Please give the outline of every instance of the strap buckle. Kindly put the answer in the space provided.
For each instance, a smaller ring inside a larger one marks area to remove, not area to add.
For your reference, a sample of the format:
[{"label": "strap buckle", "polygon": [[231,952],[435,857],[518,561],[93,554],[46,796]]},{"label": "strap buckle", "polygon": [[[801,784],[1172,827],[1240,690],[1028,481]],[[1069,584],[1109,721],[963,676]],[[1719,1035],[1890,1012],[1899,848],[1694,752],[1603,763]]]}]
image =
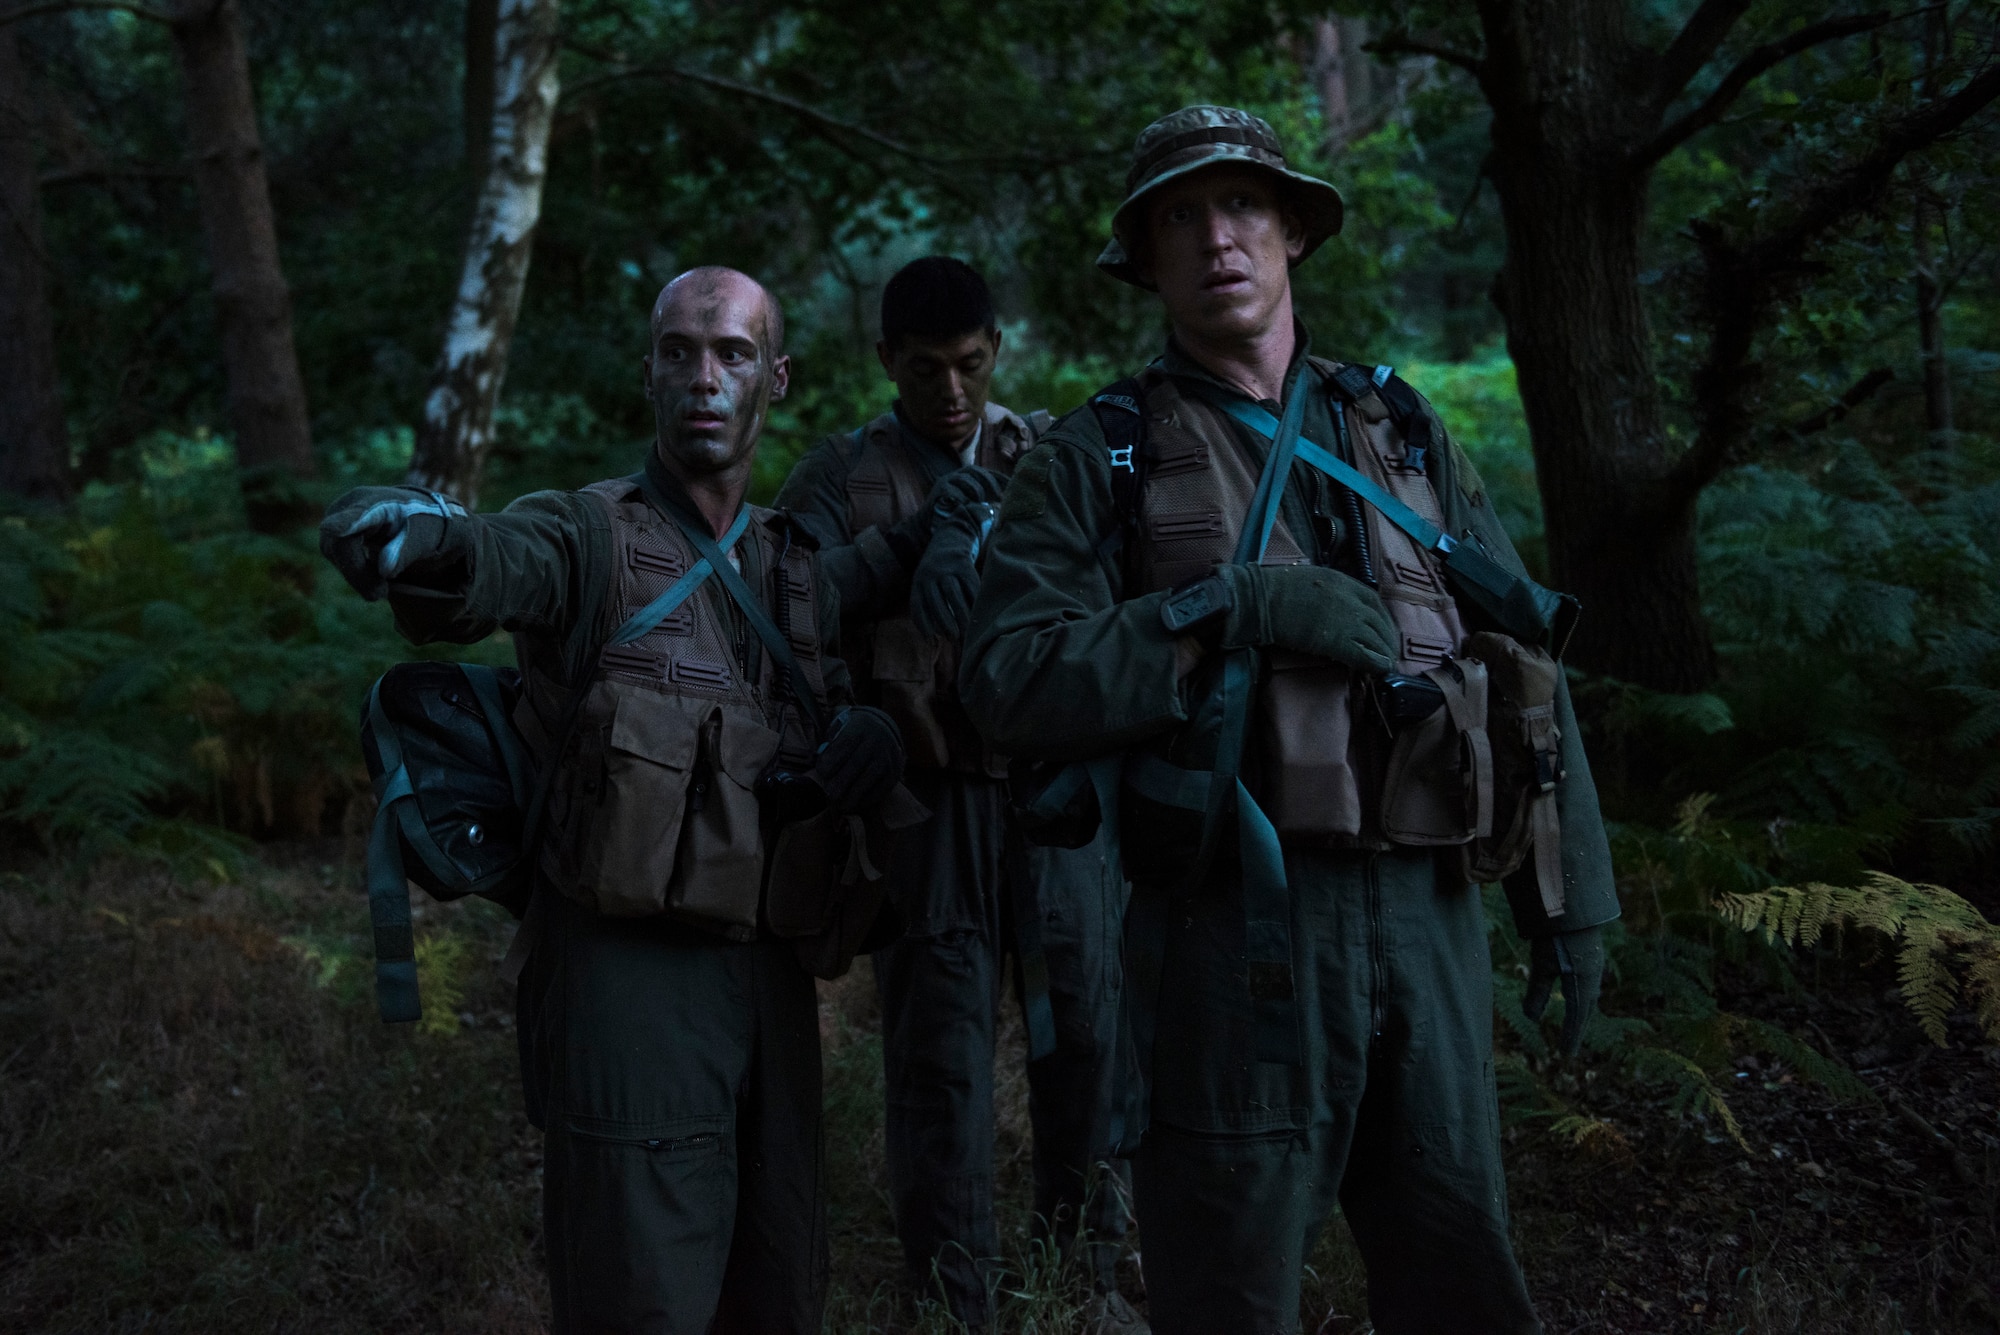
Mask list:
[{"label": "strap buckle", "polygon": [[1134,449],[1131,445],[1120,448],[1112,449],[1110,453],[1111,467],[1115,469],[1122,469],[1129,472],[1135,471],[1132,461]]}]

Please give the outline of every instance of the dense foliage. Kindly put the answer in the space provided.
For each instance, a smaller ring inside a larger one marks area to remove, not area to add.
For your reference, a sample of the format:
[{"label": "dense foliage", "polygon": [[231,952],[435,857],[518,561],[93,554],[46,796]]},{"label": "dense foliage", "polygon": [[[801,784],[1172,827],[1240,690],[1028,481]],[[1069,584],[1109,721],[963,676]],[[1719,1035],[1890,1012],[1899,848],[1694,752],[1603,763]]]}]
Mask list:
[{"label": "dense foliage", "polygon": [[[1532,565],[1543,552],[1533,456],[1488,290],[1503,244],[1484,172],[1486,113],[1468,81],[1425,59],[1380,66],[1353,138],[1329,157],[1324,104],[1303,70],[1314,14],[1295,4],[719,4],[581,0],[565,7],[564,97],[487,501],[629,469],[649,430],[637,372],[646,311],[660,282],[692,262],[731,263],[764,277],[788,307],[797,390],[774,419],[757,486],[767,496],[810,440],[879,409],[889,395],[871,358],[873,296],[896,265],[934,249],[969,255],[993,277],[1009,337],[998,392],[1010,405],[1067,409],[1158,341],[1157,315],[1142,297],[1092,273],[1132,135],[1158,112],[1198,97],[1252,106],[1348,195],[1348,232],[1299,272],[1300,305],[1321,350],[1398,364],[1440,404]],[[1597,776],[1614,817],[1627,914],[1598,1045],[1702,1114],[1729,1121],[1715,1076],[1734,1050],[1761,1049],[1840,1090],[1844,1074],[1789,1034],[1730,1014],[1715,998],[1719,969],[1787,982],[1790,957],[1723,926],[1714,899],[1786,883],[1856,884],[1868,868],[1949,884],[1994,918],[1993,850],[2000,795],[2000,294],[1995,291],[1994,126],[1984,123],[1908,163],[1886,208],[1840,236],[1760,345],[1759,456],[1709,489],[1700,513],[1700,573],[1722,673],[1712,694],[1667,697],[1612,679],[1577,677]],[[62,110],[44,188],[65,398],[84,495],[68,512],[11,514],[0,529],[0,830],[18,845],[61,852],[137,849],[224,874],[243,838],[353,831],[367,809],[352,722],[365,683],[406,650],[381,607],[362,604],[318,561],[309,535],[252,536],[236,499],[198,222],[184,175],[173,63],[159,31],[129,15],[90,11],[21,25]],[[353,0],[246,3],[263,133],[326,489],[397,476],[440,334],[470,192],[457,90],[458,8]],[[1693,218],[1735,222],[1784,197],[1918,77],[1906,32],[1817,47],[1762,78],[1731,120],[1664,160],[1653,191],[1649,283],[1662,372],[1686,434],[1695,359]],[[1921,250],[1940,273],[1956,429],[1927,431],[1911,297]],[[1531,1078],[1515,1100],[1589,1135],[1592,1119]],[[1877,367],[1895,378],[1849,412],[1826,407]],[[1496,957],[1503,1004],[1519,989],[1518,953],[1502,931]],[[1534,1078],[1544,1040],[1521,1025],[1518,1068]],[[1766,29],[1805,12],[1773,1],[1755,8]],[[1957,4],[1962,23],[1990,22],[1989,4]],[[1691,6],[1645,6],[1664,30]]]}]

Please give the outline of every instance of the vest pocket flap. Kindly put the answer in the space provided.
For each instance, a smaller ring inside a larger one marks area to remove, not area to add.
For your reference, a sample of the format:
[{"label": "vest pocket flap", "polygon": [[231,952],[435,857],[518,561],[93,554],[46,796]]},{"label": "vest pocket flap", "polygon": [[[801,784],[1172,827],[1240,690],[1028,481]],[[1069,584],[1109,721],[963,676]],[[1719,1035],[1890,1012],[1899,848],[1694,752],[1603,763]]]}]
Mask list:
[{"label": "vest pocket flap", "polygon": [[649,692],[636,692],[624,696],[618,703],[609,740],[610,747],[673,769],[686,770],[692,766],[697,751],[698,733],[697,720],[678,699]]},{"label": "vest pocket flap", "polygon": [[719,766],[732,781],[745,788],[753,788],[776,756],[781,737],[779,732],[733,709],[724,709],[720,731]]},{"label": "vest pocket flap", "polygon": [[908,619],[897,618],[878,622],[874,628],[873,647],[873,672],[875,680],[929,683],[934,677],[941,642],[924,634]]}]

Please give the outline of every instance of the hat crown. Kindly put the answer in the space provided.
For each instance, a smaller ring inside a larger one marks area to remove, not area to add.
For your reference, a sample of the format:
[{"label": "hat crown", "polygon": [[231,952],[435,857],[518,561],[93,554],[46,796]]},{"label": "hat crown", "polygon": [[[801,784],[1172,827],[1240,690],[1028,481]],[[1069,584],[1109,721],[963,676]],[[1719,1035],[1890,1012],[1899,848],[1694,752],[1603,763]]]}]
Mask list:
[{"label": "hat crown", "polygon": [[1127,192],[1136,190],[1168,161],[1195,148],[1229,146],[1235,150],[1226,155],[1247,157],[1284,170],[1286,162],[1281,143],[1268,121],[1238,108],[1202,104],[1186,107],[1159,118],[1144,129],[1136,139],[1127,180]]}]

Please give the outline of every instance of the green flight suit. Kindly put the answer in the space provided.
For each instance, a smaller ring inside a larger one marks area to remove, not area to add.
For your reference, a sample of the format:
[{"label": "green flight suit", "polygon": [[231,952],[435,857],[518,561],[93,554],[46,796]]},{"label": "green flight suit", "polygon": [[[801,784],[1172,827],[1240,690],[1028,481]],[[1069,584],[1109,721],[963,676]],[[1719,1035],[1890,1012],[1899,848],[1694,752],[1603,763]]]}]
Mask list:
[{"label": "green flight suit", "polygon": [[[909,770],[905,780],[933,817],[900,835],[888,851],[884,872],[907,927],[903,938],[873,955],[883,1004],[887,1143],[891,1198],[912,1284],[934,1295],[940,1283],[953,1314],[975,1328],[991,1320],[990,1263],[1000,1250],[994,1212],[994,1049],[1006,958],[1014,955],[1017,993],[1023,955],[1044,961],[1054,1049],[1028,1062],[1036,1214],[1066,1240],[1082,1214],[1095,1243],[1090,1260],[1099,1286],[1108,1290],[1126,1226],[1124,1205],[1114,1183],[1086,1196],[1092,1168],[1111,1159],[1124,883],[1101,840],[1076,850],[1030,846],[1011,828],[1004,781],[989,774],[979,744],[948,693],[939,705],[957,764]],[[776,500],[819,538],[822,571],[841,592],[844,640],[864,643],[878,622],[905,614],[911,572],[873,529],[856,532],[849,479],[868,444],[845,432],[821,441],[797,465]],[[917,469],[918,496],[961,462],[895,422],[871,425],[898,434],[884,443]],[[861,703],[877,703],[863,680],[855,685]],[[987,430],[1010,413],[989,407]]]},{"label": "green flight suit", "polygon": [[[1225,850],[1191,895],[1135,877],[1127,920],[1127,962],[1138,1057],[1149,1070],[1149,1125],[1132,1163],[1153,1327],[1163,1335],[1296,1331],[1302,1265],[1337,1199],[1368,1262],[1371,1314],[1381,1332],[1527,1332],[1538,1328],[1508,1239],[1491,1058],[1490,964],[1479,895],[1424,849],[1285,847],[1300,1063],[1256,1061],[1243,899],[1236,856]],[[1109,447],[1089,407],[1068,415],[1017,469],[992,541],[960,681],[965,706],[995,746],[1017,755],[1067,761],[1105,755],[1178,728],[1190,717],[1173,635],[1160,622],[1165,590],[1126,596]],[[1566,910],[1548,919],[1531,884],[1508,888],[1522,930],[1531,936],[1600,924],[1617,915],[1607,842],[1566,689],[1556,702],[1567,776],[1558,789]],[[1496,558],[1518,571],[1518,560],[1465,458],[1437,426],[1428,472],[1452,534],[1475,533]],[[1280,518],[1319,564],[1342,565],[1338,495],[1302,464],[1288,478]],[[1308,398],[1302,437],[1338,449],[1326,395]],[[1171,344],[1160,366],[1179,381],[1218,383]],[[1214,443],[1262,462],[1268,442],[1232,422],[1233,440]],[[1286,381],[1289,393],[1305,366],[1303,347]]]},{"label": "green flight suit", "polygon": [[[544,1225],[557,1332],[702,1335],[706,1332],[817,1332],[821,1325],[828,1265],[822,1187],[821,1071],[815,989],[789,943],[764,932],[745,942],[663,917],[617,918],[600,915],[545,884],[537,890],[538,937],[521,978],[518,1000],[524,1087],[530,1116],[544,1132]],[[470,527],[469,548],[403,574],[390,595],[399,627],[412,642],[475,642],[501,628],[513,633],[522,667],[568,687],[588,677],[611,626],[613,539],[605,507],[584,493],[544,492],[521,498],[501,513],[451,521]],[[693,596],[708,599],[734,633],[739,664],[756,651],[755,638],[717,579],[710,579]],[[830,632],[822,661],[830,707],[850,703],[847,675]],[[756,542],[736,546],[750,588],[766,589]],[[821,580],[820,625],[837,627],[837,594]],[[664,493],[685,505],[685,495],[664,470],[649,469]]]}]

